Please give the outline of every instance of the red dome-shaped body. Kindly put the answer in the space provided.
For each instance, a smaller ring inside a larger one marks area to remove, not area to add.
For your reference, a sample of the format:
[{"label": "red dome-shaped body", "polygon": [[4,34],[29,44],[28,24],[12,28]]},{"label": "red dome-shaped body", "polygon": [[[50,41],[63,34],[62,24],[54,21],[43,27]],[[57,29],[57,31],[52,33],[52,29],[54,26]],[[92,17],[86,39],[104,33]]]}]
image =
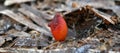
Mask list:
[{"label": "red dome-shaped body", "polygon": [[56,41],[64,41],[66,37],[68,32],[68,28],[66,23],[64,19],[61,14],[57,13],[53,19],[48,25],[51,29],[51,31],[53,35],[53,37],[54,37]]}]

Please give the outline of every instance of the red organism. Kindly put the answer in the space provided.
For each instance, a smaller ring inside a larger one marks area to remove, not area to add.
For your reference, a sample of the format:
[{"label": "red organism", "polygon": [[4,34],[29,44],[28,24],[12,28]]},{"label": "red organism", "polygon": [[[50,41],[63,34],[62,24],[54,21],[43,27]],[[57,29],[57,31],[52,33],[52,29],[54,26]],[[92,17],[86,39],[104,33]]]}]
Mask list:
[{"label": "red organism", "polygon": [[68,32],[68,28],[66,23],[63,17],[60,13],[56,13],[56,14],[53,19],[48,25],[51,29],[51,33],[52,33],[54,38],[55,38],[56,41],[64,41],[66,37]]}]

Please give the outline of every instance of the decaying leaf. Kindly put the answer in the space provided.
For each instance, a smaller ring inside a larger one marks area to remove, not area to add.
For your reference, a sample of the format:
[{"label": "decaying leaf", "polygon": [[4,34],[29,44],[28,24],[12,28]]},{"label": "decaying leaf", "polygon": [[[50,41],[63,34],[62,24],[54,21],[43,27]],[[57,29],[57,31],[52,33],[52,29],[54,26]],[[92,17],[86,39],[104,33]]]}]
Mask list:
[{"label": "decaying leaf", "polygon": [[101,51],[97,49],[89,49],[88,52],[91,53],[100,53]]},{"label": "decaying leaf", "polygon": [[30,34],[23,31],[19,32],[16,32],[10,35],[13,35],[19,37],[30,37],[31,35]]},{"label": "decaying leaf", "polygon": [[10,10],[3,10],[5,11],[0,11],[0,13],[8,16],[18,22],[24,25],[28,26],[28,27],[43,33],[47,35],[50,35],[51,33],[44,29],[32,23],[32,21],[30,21],[30,20],[25,18],[22,14],[19,14],[19,15],[15,13]]},{"label": "decaying leaf", "polygon": [[[69,28],[73,30],[76,34],[77,39],[78,37],[81,38],[89,36],[88,35],[88,33],[91,34],[92,32],[92,30],[91,30],[94,26],[94,24],[95,26],[97,22],[97,17],[96,19],[92,12],[87,9],[83,7],[84,8],[77,9],[70,12],[64,15],[66,21]],[[95,22],[96,22],[96,23],[95,23]]]},{"label": "decaying leaf", "polygon": [[105,13],[99,11],[94,8],[92,8],[88,6],[87,7],[88,9],[92,11],[97,15],[101,17],[106,20],[112,24],[116,24],[115,23],[111,18],[112,16]]},{"label": "decaying leaf", "polygon": [[34,0],[6,0],[4,3],[5,6],[7,6],[17,3],[21,3],[25,2],[36,1]]},{"label": "decaying leaf", "polygon": [[[43,20],[45,23],[46,21],[42,19],[50,20],[53,18],[52,16],[47,14],[43,11],[39,10],[36,8],[34,8],[25,4],[21,4],[21,8],[17,10],[19,11],[26,15],[27,15],[29,15],[24,12],[22,11],[26,10],[32,13],[33,15],[34,13],[34,16],[36,16],[41,19],[41,22]],[[27,16],[29,17],[29,16],[31,15]],[[32,15],[31,16],[33,17]]]},{"label": "decaying leaf", "polygon": [[71,6],[73,5],[71,5],[73,1],[74,2],[75,2],[79,4],[79,7],[83,7],[87,5],[89,5],[95,8],[108,8],[114,6],[115,6],[115,4],[113,0],[67,0],[66,3],[67,5]]},{"label": "decaying leaf", "polygon": [[1,19],[0,22],[0,34],[4,34],[12,25],[11,26],[11,21],[8,19]]},{"label": "decaying leaf", "polygon": [[106,50],[107,50],[107,46],[104,44],[99,47],[99,48],[101,51]]},{"label": "decaying leaf", "polygon": [[88,51],[88,49],[92,48],[92,45],[85,45],[81,46],[79,49],[78,47],[75,53],[87,53]]},{"label": "decaying leaf", "polygon": [[2,37],[4,36],[0,36],[0,46],[2,46],[5,42],[5,38]]},{"label": "decaying leaf", "polygon": [[33,13],[26,9],[26,10],[21,8],[20,10],[19,8],[19,11],[28,16],[35,22],[40,26],[45,27],[46,22],[44,21],[46,20],[42,20],[44,19],[37,17],[39,16],[34,15]]},{"label": "decaying leaf", "polygon": [[120,23],[120,6],[115,6],[111,8],[117,15],[118,16],[118,20]]},{"label": "decaying leaf", "polygon": [[14,24],[13,25],[13,26],[16,30],[21,31],[26,31],[28,27],[24,26],[26,27],[21,26],[21,24],[16,23]]},{"label": "decaying leaf", "polygon": [[29,38],[18,38],[16,41],[15,45],[13,46],[19,46],[23,47],[21,46],[28,47],[32,47],[37,46],[36,43],[37,41],[35,39]]},{"label": "decaying leaf", "polygon": [[26,52],[29,53],[37,53],[35,52],[40,53],[74,53],[76,49],[77,48],[67,48],[61,49],[49,50],[37,50],[33,48],[29,49],[25,48],[16,48],[18,49],[14,48],[9,49],[11,48],[6,49],[2,48],[1,47],[0,51],[5,52],[14,53],[19,52],[17,53],[21,52],[26,53]]}]

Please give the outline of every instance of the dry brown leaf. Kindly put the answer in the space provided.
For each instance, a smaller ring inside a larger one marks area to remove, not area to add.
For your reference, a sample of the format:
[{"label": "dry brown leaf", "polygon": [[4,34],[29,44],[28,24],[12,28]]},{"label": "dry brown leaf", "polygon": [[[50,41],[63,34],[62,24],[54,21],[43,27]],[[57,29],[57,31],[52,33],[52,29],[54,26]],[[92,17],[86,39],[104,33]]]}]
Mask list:
[{"label": "dry brown leaf", "polygon": [[113,6],[115,6],[114,0],[67,0],[66,3],[68,6],[73,6],[71,5],[73,1],[74,2],[77,2],[79,5],[79,7],[83,7],[87,5],[94,6],[92,7],[99,8],[109,8]]},{"label": "dry brown leaf", "polygon": [[106,20],[112,24],[116,24],[115,23],[111,18],[112,16],[102,12],[97,10],[98,9],[92,8],[89,6],[87,6],[87,8],[96,14],[96,15],[101,17]]}]

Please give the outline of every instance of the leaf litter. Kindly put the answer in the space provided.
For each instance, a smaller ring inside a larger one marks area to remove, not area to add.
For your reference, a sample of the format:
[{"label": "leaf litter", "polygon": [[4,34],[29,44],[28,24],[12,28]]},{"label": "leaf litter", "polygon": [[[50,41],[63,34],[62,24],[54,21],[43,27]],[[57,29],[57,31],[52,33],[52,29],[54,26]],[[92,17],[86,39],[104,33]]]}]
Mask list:
[{"label": "leaf litter", "polygon": [[[92,1],[84,0],[85,1],[81,0],[50,0],[52,1],[44,0],[23,0],[19,1],[15,0],[11,1],[5,0],[3,6],[0,6],[1,7],[7,7],[4,9],[0,8],[1,11],[0,12],[0,36],[0,48],[1,46],[0,52],[21,52],[19,51],[26,52],[34,52],[50,53],[48,52],[57,53],[89,53],[102,52],[106,53],[115,52],[119,52],[120,46],[119,48],[120,40],[119,42],[120,36],[119,38],[120,33],[118,32],[120,32],[119,13],[119,5],[116,5],[116,1],[112,0],[90,0]],[[48,24],[52,19],[56,12],[59,12],[63,14],[64,16],[64,18],[67,23],[69,29],[68,31],[68,35],[65,41],[57,43],[58,42],[55,42],[50,31],[50,29],[48,26]],[[17,50],[13,49],[16,48],[17,48]]]}]

